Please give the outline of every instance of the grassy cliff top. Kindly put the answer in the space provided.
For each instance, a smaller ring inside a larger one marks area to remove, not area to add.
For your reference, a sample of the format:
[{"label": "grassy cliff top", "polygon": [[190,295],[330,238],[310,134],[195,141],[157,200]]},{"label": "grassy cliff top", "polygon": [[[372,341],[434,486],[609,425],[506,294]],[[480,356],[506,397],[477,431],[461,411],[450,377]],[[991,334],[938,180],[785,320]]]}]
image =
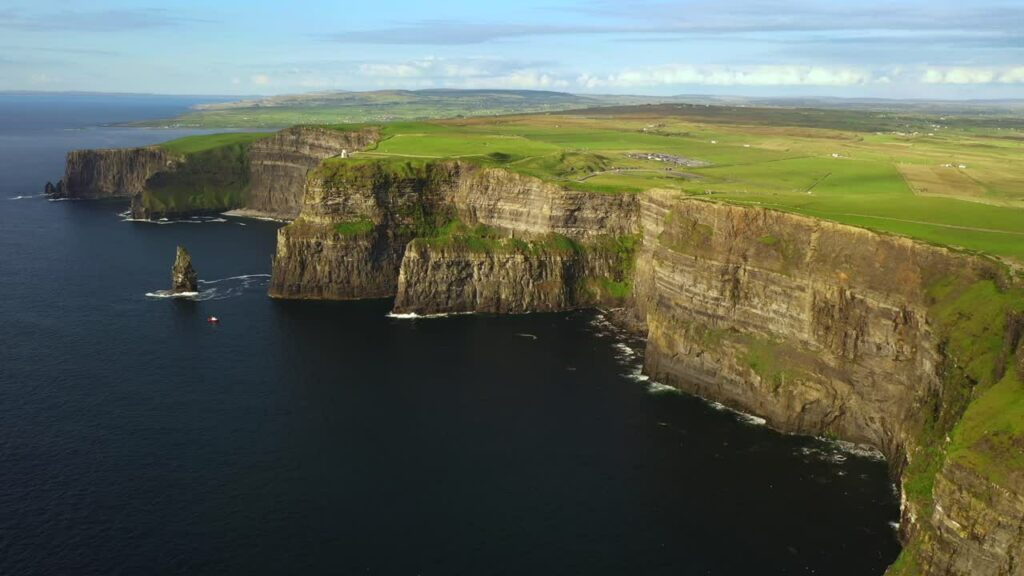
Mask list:
[{"label": "grassy cliff top", "polygon": [[[917,118],[903,130],[871,131],[785,125],[785,116],[774,126],[764,114],[751,124],[748,112],[734,123],[684,115],[666,115],[663,107],[637,107],[616,117],[602,114],[534,115],[385,124],[380,144],[356,158],[423,160],[460,159],[505,168],[551,181],[572,189],[606,193],[633,193],[657,187],[739,203],[761,205],[1024,261],[1024,161],[1024,127],[998,122]],[[851,112],[842,113],[842,125],[849,125]]]},{"label": "grassy cliff top", "polygon": [[[657,187],[732,202],[765,206],[1024,261],[1024,155],[1024,123],[1001,117],[890,115],[853,111],[792,110],[666,105],[603,109],[567,114],[541,114],[382,124],[382,140],[373,148],[341,162],[382,161],[417,164],[444,159],[458,159],[506,169],[550,181],[571,189],[602,193],[634,193]],[[266,134],[238,133],[184,138],[164,145],[171,150],[186,152],[262,137]],[[363,125],[324,125],[346,131]]]},{"label": "grassy cliff top", "polygon": [[188,136],[160,144],[160,147],[169,152],[180,154],[192,154],[229,146],[247,144],[270,136],[274,133],[266,132],[234,132],[232,133],[224,133]]}]

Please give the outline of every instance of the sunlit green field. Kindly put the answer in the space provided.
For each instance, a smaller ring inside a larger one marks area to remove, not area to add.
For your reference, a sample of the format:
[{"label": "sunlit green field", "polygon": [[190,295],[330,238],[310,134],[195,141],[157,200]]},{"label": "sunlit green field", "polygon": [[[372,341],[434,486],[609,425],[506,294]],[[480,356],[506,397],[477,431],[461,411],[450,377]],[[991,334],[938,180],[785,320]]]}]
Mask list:
[{"label": "sunlit green field", "polygon": [[161,144],[160,147],[170,152],[180,154],[191,154],[205,151],[224,146],[241,145],[248,144],[273,134],[265,132],[236,132],[204,135],[187,136]]},{"label": "sunlit green field", "polygon": [[[568,188],[603,194],[638,193],[651,188],[666,188],[701,197],[786,210],[1009,258],[1024,263],[1024,124],[1016,120],[914,117],[913,121],[890,120],[886,130],[878,130],[877,117],[852,112],[811,114],[793,110],[745,109],[730,116],[713,107],[652,106],[557,113],[382,124],[382,140],[372,149],[357,153],[352,160],[426,161],[456,158],[536,176]],[[245,145],[267,134],[237,133],[183,138],[163,145],[166,149],[191,155],[224,146]],[[696,166],[646,158],[648,154],[667,155],[680,162],[697,161]],[[344,131],[344,124],[329,126]]]},{"label": "sunlit green field", "polygon": [[[541,177],[570,188],[600,193],[635,193],[652,188],[670,188],[696,196],[776,208],[1024,261],[1024,131],[1015,126],[970,126],[920,125],[933,132],[867,132],[818,127],[699,122],[683,117],[620,114],[615,116],[575,114],[571,115],[537,115],[389,124],[384,126],[384,138],[374,149],[358,154],[366,158],[460,158]],[[656,153],[706,162],[706,166],[690,167],[629,156],[638,153]]]}]

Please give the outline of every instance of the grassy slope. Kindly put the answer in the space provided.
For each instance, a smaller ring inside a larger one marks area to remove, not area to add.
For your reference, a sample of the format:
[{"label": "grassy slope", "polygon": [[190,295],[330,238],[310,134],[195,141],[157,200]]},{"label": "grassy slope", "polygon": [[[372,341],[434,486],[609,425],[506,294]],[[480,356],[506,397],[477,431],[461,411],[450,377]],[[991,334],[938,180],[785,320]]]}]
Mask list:
[{"label": "grassy slope", "polygon": [[182,157],[181,163],[175,171],[157,173],[148,182],[141,202],[155,216],[196,212],[215,212],[243,206],[248,187],[248,147],[252,142],[270,135],[266,133],[227,133],[185,137],[162,144],[162,148]]},{"label": "grassy slope", "polygon": [[268,132],[238,132],[234,133],[226,133],[202,135],[188,136],[163,143],[159,146],[169,152],[179,154],[191,154],[205,151],[224,146],[247,144],[272,135]]}]

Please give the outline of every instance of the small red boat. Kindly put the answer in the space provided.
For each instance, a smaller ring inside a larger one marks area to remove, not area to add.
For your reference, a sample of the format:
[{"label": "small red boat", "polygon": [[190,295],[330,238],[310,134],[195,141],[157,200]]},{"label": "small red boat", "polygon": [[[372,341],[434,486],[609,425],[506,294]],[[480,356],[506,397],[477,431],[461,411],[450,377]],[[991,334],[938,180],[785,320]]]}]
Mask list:
[{"label": "small red boat", "polygon": [[220,322],[218,318],[214,316],[210,316],[209,318],[208,316],[207,322],[213,324],[217,324]]}]

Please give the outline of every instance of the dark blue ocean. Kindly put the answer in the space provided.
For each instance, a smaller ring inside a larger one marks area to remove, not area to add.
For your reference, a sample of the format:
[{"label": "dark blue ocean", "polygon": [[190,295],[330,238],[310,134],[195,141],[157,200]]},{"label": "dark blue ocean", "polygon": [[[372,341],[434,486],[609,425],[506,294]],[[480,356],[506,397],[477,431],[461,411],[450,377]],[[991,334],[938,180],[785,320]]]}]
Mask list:
[{"label": "dark blue ocean", "polygon": [[[59,178],[68,149],[153,144],[184,132],[101,127],[114,122],[174,115],[196,101],[187,98],[0,95],[0,575],[92,574],[699,575],[880,575],[899,552],[894,529],[899,507],[882,461],[850,454],[825,441],[781,435],[744,417],[688,396],[654,391],[636,377],[640,348],[608,327],[595,312],[409,320],[388,318],[389,302],[278,302],[265,296],[277,225],[271,222],[226,218],[159,224],[122,222],[123,203],[50,202],[38,196],[45,181]],[[203,283],[200,301],[149,298],[145,294],[167,287],[176,244],[188,246]]]}]

